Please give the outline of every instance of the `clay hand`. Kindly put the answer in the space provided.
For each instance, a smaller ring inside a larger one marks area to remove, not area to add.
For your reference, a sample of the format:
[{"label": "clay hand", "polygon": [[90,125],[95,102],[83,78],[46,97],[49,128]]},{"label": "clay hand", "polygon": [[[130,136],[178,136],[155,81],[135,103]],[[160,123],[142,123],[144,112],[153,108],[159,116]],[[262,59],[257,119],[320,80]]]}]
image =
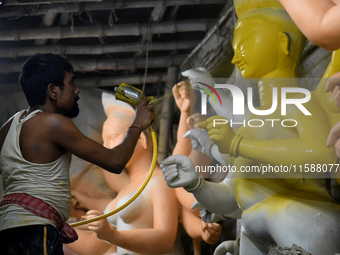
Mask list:
[{"label": "clay hand", "polygon": [[71,208],[70,217],[78,219],[80,219],[81,216],[85,215],[88,210],[86,204],[86,199],[89,197],[83,192],[81,192],[72,190],[71,194],[72,196],[71,201],[72,205]]},{"label": "clay hand", "polygon": [[238,252],[237,245],[235,248],[235,242],[237,241],[224,241],[224,242],[218,245],[214,252],[214,255],[224,255],[228,253],[235,254],[239,254]]},{"label": "clay hand", "polygon": [[197,89],[201,91],[201,93],[206,93],[207,90],[210,94],[212,90],[208,87],[210,87],[214,88],[215,82],[215,81],[212,77],[209,71],[203,67],[197,67],[199,68],[190,69],[183,72],[182,71],[182,75],[189,78],[192,89]]},{"label": "clay hand", "polygon": [[166,182],[169,187],[174,188],[182,187],[191,193],[191,190],[197,188],[198,184],[202,181],[201,175],[195,171],[195,168],[191,160],[187,156],[181,155],[174,155],[167,158],[161,162],[160,168],[162,169],[164,177]]},{"label": "clay hand", "polygon": [[209,211],[198,202],[196,201],[192,204],[191,209],[195,209],[198,207],[200,214],[201,220],[207,223],[213,223],[217,222],[221,220],[225,220],[226,218],[221,215],[213,213]]},{"label": "clay hand", "polygon": [[206,116],[199,113],[196,113],[192,115],[186,120],[188,121],[186,121],[189,128],[190,129],[199,129],[198,123],[206,120]]},{"label": "clay hand", "polygon": [[331,147],[333,144],[338,158],[340,158],[340,138],[339,140],[340,134],[340,122],[339,122],[331,129],[328,137],[326,146],[329,147]]},{"label": "clay hand", "polygon": [[340,107],[340,72],[337,73],[330,77],[325,87],[326,92],[327,92],[331,91],[336,105],[339,107]]},{"label": "clay hand", "polygon": [[174,85],[172,90],[175,101],[177,105],[181,112],[190,112],[190,98],[191,100],[190,93],[190,84],[187,82],[183,81]]},{"label": "clay hand", "polygon": [[199,123],[199,126],[207,130],[211,140],[218,146],[219,152],[224,154],[228,154],[233,150],[232,146],[232,142],[234,138],[236,135],[233,130],[230,126],[229,123],[225,117],[219,116],[215,116],[208,118],[206,121]]},{"label": "clay hand", "polygon": [[[89,223],[88,226],[88,230],[92,230],[92,231],[96,232],[98,240],[99,239],[107,241],[105,239],[112,235],[116,228],[109,224],[109,223],[106,218],[101,220]],[[99,211],[93,210],[89,210],[85,216],[82,216],[82,219],[85,220],[93,218],[99,216],[103,214],[104,213]]]},{"label": "clay hand", "polygon": [[149,126],[151,124],[155,117],[155,115],[154,111],[155,107],[153,104],[149,105],[147,105],[149,101],[149,99],[148,98],[144,98],[138,106],[137,104],[136,111],[134,117],[133,123],[132,124],[133,126],[137,126],[141,128],[141,130],[143,130]]},{"label": "clay hand", "polygon": [[222,228],[220,224],[216,223],[207,223],[203,221],[201,221],[202,225],[202,239],[207,243],[211,245],[213,245],[217,243],[218,242],[222,232]]},{"label": "clay hand", "polygon": [[192,129],[185,133],[183,137],[186,138],[190,137],[192,147],[195,151],[199,151],[203,153],[208,155],[211,159],[212,158],[211,151],[211,149],[214,144],[214,143],[211,139],[210,141],[209,135],[205,130],[197,129]]}]

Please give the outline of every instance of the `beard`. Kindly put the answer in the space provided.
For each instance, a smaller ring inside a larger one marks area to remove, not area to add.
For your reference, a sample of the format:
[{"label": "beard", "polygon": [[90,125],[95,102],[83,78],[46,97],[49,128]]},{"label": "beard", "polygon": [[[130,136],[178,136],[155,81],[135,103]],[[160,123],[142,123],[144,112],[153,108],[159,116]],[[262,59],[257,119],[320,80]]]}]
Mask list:
[{"label": "beard", "polygon": [[79,99],[79,97],[77,96],[73,105],[71,108],[72,109],[65,110],[62,115],[69,118],[74,118],[78,116],[79,112],[79,108],[77,102]]}]

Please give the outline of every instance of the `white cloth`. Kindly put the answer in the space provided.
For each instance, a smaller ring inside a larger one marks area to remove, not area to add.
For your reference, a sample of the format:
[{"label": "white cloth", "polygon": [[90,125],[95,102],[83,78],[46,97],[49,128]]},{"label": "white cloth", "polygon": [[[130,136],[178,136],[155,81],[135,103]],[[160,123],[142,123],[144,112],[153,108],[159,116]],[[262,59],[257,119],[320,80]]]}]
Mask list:
[{"label": "white cloth", "polygon": [[[0,171],[2,176],[4,196],[15,193],[25,193],[40,199],[46,202],[58,211],[64,222],[68,219],[71,207],[71,196],[69,172],[70,160],[70,155],[68,152],[58,159],[52,162],[44,164],[33,163],[26,160],[22,157],[19,140],[22,124],[30,118],[34,118],[34,116],[39,110],[31,113],[20,121],[19,119],[23,111],[17,113],[14,117],[2,148],[0,156]],[[37,216],[17,205],[8,205],[0,207],[0,231],[6,229],[22,226],[32,225],[49,224],[54,225],[51,221]]]}]

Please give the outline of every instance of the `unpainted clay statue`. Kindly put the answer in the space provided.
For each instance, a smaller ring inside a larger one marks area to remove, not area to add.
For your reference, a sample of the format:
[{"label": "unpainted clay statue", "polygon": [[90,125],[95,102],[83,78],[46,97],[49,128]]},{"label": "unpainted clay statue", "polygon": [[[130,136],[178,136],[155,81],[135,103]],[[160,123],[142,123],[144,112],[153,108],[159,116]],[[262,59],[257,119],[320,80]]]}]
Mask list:
[{"label": "unpainted clay statue", "polygon": [[292,1],[288,0],[279,0],[292,19],[306,37],[315,44],[329,50],[336,50],[340,48],[340,9],[340,0],[296,0]]},{"label": "unpainted clay statue", "polygon": [[[190,91],[190,83],[183,81],[174,85],[172,91],[176,104],[180,110],[180,117],[177,134],[177,142],[173,151],[173,155],[181,155],[181,154],[189,156],[195,164],[202,165],[209,165],[211,160],[207,155],[197,151],[191,151],[190,144],[190,140],[185,138],[184,134],[188,132],[190,126],[197,126],[198,122],[205,120],[204,116],[197,114],[193,116],[190,116],[190,108],[195,106],[195,96],[191,94],[194,91]],[[217,223],[206,223],[201,220],[198,209],[192,209],[191,207],[195,200],[192,194],[188,193],[182,188],[176,188],[175,191],[179,204],[179,217],[180,221],[188,235],[193,239],[193,243],[194,255],[201,255],[201,240],[211,245],[216,244],[221,235],[222,227]]]},{"label": "unpainted clay statue", "polygon": [[[115,197],[116,193],[113,189],[110,188],[102,173],[102,169],[94,165],[89,164],[80,174],[75,177],[71,179],[71,185],[72,205],[71,209],[70,218],[73,221],[77,221],[81,220],[81,216],[85,215],[88,210],[93,209],[100,210],[104,210],[109,202]],[[122,176],[127,176],[126,172],[122,172]],[[122,180],[124,178],[117,178]]]},{"label": "unpainted clay statue", "polygon": [[[158,165],[156,165],[154,172],[148,184],[142,193],[127,207],[116,214],[105,219],[88,224],[87,228],[95,232],[91,232],[77,229],[79,236],[79,240],[67,248],[78,254],[113,254],[116,245],[117,247],[117,255],[128,254],[177,254],[174,248],[177,230],[178,220],[178,212],[177,203],[174,191],[167,187]],[[132,157],[126,166],[126,170],[130,177],[130,183],[120,190],[115,199],[110,202],[106,208],[106,212],[111,211],[120,206],[130,199],[142,184],[147,176],[152,160],[152,144],[150,132],[148,130],[141,133]],[[132,123],[134,111],[128,104],[115,100],[114,96],[105,93],[103,96],[103,103],[105,111],[108,117],[103,127],[103,134],[104,146],[111,147],[118,145],[123,139],[126,131]],[[93,218],[104,213],[91,209],[83,219]]]},{"label": "unpainted clay statue", "polygon": [[[331,76],[328,80],[325,87],[325,91],[328,92],[332,91],[333,98],[336,105],[336,106],[340,108],[340,92],[339,94],[340,88],[340,72],[339,72],[332,75]],[[336,153],[338,158],[340,158],[340,139],[339,141],[340,133],[340,122],[338,122],[331,130],[328,137],[327,142],[327,146],[329,147],[333,145],[334,145]],[[333,52],[332,55],[332,60],[327,70],[326,71],[326,75],[328,71],[331,75],[335,69],[336,71],[340,70],[340,49],[338,50]]]},{"label": "unpainted clay statue", "polygon": [[[198,126],[207,130],[211,140],[218,146],[218,150],[229,164],[235,167],[236,171],[230,174],[219,184],[204,181],[201,175],[195,172],[194,166],[190,159],[184,155],[172,156],[163,161],[161,165],[165,179],[170,187],[183,187],[194,195],[197,201],[208,210],[214,213],[237,218],[242,211],[241,219],[240,254],[245,255],[267,254],[272,246],[278,245],[284,247],[296,244],[312,254],[333,255],[340,252],[339,233],[340,207],[331,196],[327,187],[329,180],[329,173],[300,171],[299,166],[318,167],[337,164],[337,159],[334,148],[327,148],[326,143],[329,131],[340,119],[340,115],[331,94],[325,92],[325,83],[321,83],[315,92],[311,92],[311,98],[303,94],[297,79],[297,70],[306,39],[276,0],[239,0],[234,3],[239,20],[235,26],[233,43],[234,57],[232,61],[237,67],[244,78],[258,80],[260,99],[260,110],[270,110],[274,104],[273,95],[273,88],[277,88],[277,109],[268,115],[252,115],[249,120],[264,121],[273,119],[278,121],[255,128],[250,125],[241,126],[234,131],[226,122],[217,126],[213,121],[224,119],[220,116],[213,116]],[[312,115],[307,115],[293,104],[287,106],[286,116],[281,113],[281,90],[286,88],[296,88],[297,92],[287,93],[287,99],[306,99],[302,106]],[[296,171],[287,172],[277,171],[268,176],[257,173],[241,172],[240,169],[260,169],[264,166],[298,167]],[[336,65],[331,63],[323,78],[328,78],[336,72]],[[333,58],[333,63],[339,61]],[[227,247],[233,247],[228,242]]]}]

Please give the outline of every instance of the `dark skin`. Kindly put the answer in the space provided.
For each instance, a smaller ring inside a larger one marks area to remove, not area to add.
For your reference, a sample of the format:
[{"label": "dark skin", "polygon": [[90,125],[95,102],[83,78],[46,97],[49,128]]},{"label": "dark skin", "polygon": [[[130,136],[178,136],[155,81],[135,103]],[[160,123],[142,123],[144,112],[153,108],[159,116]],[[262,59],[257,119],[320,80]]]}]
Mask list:
[{"label": "dark skin", "polygon": [[[22,155],[27,161],[41,164],[54,161],[59,158],[68,151],[75,155],[104,169],[110,172],[120,174],[132,155],[141,131],[137,128],[130,128],[121,144],[111,149],[107,149],[100,144],[82,134],[71,120],[63,115],[67,115],[73,109],[78,107],[76,103],[78,99],[79,89],[74,82],[74,77],[73,73],[66,73],[64,80],[65,86],[63,90],[53,84],[49,84],[47,90],[47,99],[44,105],[28,108],[19,119],[37,109],[44,111],[39,112],[33,117],[24,122],[21,131],[19,142]],[[154,112],[154,105],[145,105],[149,102],[145,98],[137,107],[135,116],[132,125],[137,126],[142,130],[148,127],[155,116]],[[0,130],[0,152],[12,121],[13,116],[3,126]]]}]

